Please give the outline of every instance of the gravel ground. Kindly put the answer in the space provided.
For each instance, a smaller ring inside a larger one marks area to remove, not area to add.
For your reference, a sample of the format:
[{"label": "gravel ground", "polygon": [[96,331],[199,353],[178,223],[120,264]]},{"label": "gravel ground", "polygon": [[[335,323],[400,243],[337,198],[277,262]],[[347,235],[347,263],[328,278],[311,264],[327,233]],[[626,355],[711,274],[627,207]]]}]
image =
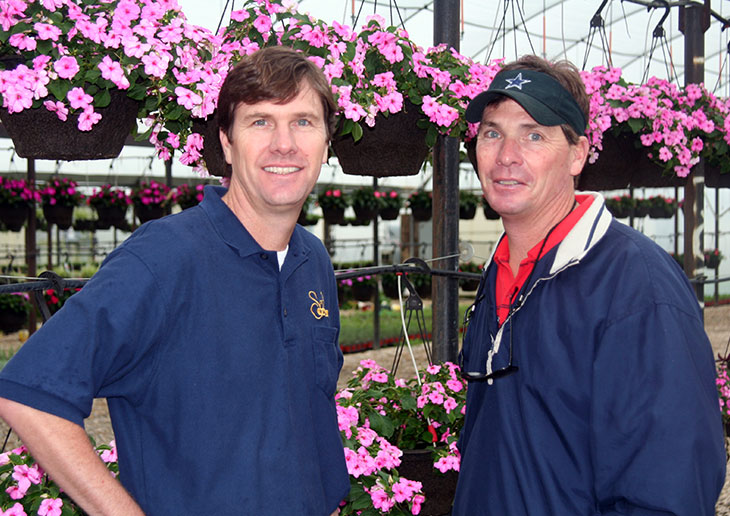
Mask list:
[{"label": "gravel ground", "polygon": [[[726,354],[730,347],[730,305],[718,306],[705,309],[705,328],[712,344],[715,356],[719,353]],[[113,439],[110,421],[107,406],[105,400],[95,400],[91,415],[86,421],[86,431],[99,443],[106,443]],[[345,360],[339,383],[341,388],[351,376],[351,372],[357,368],[360,360],[366,359],[373,359],[383,366],[389,368],[393,361],[395,348],[391,347],[360,353],[350,353],[345,355]],[[730,476],[729,474],[719,500],[716,512],[718,516],[730,516]],[[4,350],[17,348],[22,344],[18,334],[0,336],[0,350]],[[413,368],[407,348],[403,353],[399,367],[399,375],[405,377],[413,374]],[[425,355],[422,345],[418,342],[413,345],[415,359],[420,368],[425,362]],[[19,442],[16,435],[12,433],[6,449],[17,446]],[[0,434],[4,436],[7,432],[7,427],[0,419]],[[730,439],[727,447],[730,451]],[[730,462],[727,468],[730,474]]]}]

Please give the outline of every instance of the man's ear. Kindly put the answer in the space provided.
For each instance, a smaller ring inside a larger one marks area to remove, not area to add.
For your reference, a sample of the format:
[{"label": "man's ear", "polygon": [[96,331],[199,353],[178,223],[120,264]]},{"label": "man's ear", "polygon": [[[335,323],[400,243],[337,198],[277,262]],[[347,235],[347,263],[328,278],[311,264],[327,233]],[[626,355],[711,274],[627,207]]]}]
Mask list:
[{"label": "man's ear", "polygon": [[573,153],[573,160],[570,167],[570,174],[575,177],[579,176],[582,171],[588,156],[589,147],[590,147],[587,137],[581,135],[575,145],[571,145],[571,149]]},{"label": "man's ear", "polygon": [[223,151],[226,162],[230,165],[232,163],[230,154],[231,152],[230,148],[231,146],[230,142],[226,134],[223,130],[219,129],[219,137]]}]

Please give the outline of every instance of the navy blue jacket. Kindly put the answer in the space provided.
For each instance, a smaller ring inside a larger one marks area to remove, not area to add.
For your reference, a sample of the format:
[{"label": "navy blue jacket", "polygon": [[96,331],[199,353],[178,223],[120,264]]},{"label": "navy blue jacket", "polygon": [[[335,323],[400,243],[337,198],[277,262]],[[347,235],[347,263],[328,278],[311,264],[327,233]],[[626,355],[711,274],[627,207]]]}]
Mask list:
[{"label": "navy blue jacket", "polygon": [[[640,233],[614,220],[605,208],[602,197],[596,193],[591,207],[561,243],[538,261],[530,284],[523,286],[524,304],[499,329],[495,308],[496,264],[489,263],[477,295],[478,302],[463,344],[464,370],[483,372],[505,367],[511,340],[517,373],[493,381],[469,383],[465,425],[459,440],[462,462],[453,515],[535,516],[546,515],[714,515],[714,506],[725,479],[725,451],[712,352],[694,293],[680,268],[666,252]],[[492,341],[497,351],[488,365]]]},{"label": "navy blue jacket", "polygon": [[279,270],[276,252],[262,250],[220,198],[222,189],[207,187],[202,205],[142,226],[111,254],[93,279],[34,335],[0,373],[0,395],[82,424],[96,397],[107,397],[118,449],[120,480],[148,515],[194,514],[309,515],[328,516],[349,492],[349,482],[333,397],[343,357],[338,345],[339,324],[335,280],[328,254],[319,240],[298,225],[294,231],[283,267]]}]

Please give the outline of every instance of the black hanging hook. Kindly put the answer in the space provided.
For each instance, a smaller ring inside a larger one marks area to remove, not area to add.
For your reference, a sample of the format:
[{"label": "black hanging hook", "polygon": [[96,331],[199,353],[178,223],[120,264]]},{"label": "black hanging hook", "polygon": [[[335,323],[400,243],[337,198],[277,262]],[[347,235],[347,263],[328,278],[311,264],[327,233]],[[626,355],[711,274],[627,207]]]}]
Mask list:
[{"label": "black hanging hook", "polygon": [[588,61],[589,54],[596,31],[600,36],[603,53],[606,58],[608,66],[612,68],[612,60],[605,29],[605,24],[602,16],[602,12],[609,0],[602,0],[601,4],[590,20],[590,29],[582,68],[584,71]]}]

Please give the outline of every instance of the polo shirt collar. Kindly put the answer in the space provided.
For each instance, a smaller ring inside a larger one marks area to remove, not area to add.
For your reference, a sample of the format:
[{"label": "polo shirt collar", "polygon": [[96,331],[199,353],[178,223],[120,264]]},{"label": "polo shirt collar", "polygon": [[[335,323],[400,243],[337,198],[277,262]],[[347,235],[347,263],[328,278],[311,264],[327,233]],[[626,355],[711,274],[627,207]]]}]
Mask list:
[{"label": "polo shirt collar", "polygon": [[[237,250],[238,254],[242,257],[266,252],[255,240],[248,231],[221,198],[228,190],[221,186],[206,185],[204,189],[204,199],[199,205],[204,209],[222,240],[231,247]],[[309,250],[302,238],[300,231],[304,229],[297,226],[294,231],[289,242],[288,259],[289,255],[296,256],[300,254],[307,254]]]}]

